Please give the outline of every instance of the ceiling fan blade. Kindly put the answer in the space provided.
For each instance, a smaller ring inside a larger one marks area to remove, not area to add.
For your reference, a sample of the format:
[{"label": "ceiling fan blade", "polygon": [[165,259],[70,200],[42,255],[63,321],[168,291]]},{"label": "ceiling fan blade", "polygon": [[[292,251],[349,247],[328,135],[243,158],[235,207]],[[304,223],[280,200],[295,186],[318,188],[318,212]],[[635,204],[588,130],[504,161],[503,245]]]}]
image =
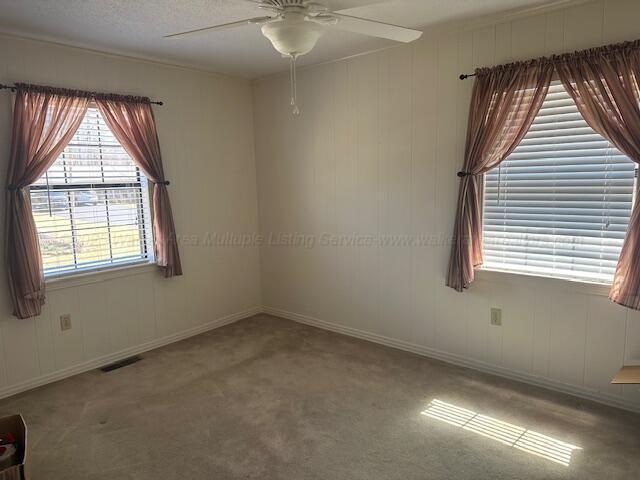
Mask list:
[{"label": "ceiling fan blade", "polygon": [[393,40],[395,41],[409,43],[421,37],[422,33],[421,31],[376,21],[337,13],[333,12],[331,15],[337,17],[339,22],[329,27],[345,31],[353,32],[365,35]]},{"label": "ceiling fan blade", "polygon": [[228,29],[250,24],[258,24],[272,19],[272,17],[266,16],[258,17],[213,26],[200,28],[188,31],[167,35],[162,38],[173,38],[184,37]]},{"label": "ceiling fan blade", "polygon": [[265,5],[274,4],[278,9],[278,7],[288,3],[293,5],[305,3],[319,4],[324,6],[333,11],[350,9],[387,2],[390,0],[244,0],[250,3],[258,5]]},{"label": "ceiling fan blade", "polygon": [[318,2],[325,5],[332,11],[337,11],[350,9],[382,3],[389,1],[387,0],[318,0]]}]

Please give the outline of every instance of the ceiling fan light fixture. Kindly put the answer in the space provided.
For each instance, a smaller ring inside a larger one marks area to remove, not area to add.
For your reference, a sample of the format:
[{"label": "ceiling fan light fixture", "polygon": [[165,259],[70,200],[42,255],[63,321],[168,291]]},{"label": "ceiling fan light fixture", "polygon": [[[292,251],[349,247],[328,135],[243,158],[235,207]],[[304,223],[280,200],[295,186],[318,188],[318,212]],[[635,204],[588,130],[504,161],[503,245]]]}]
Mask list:
[{"label": "ceiling fan light fixture", "polygon": [[324,28],[319,24],[307,18],[305,14],[294,12],[288,12],[274,20],[262,25],[261,30],[264,36],[269,39],[275,49],[284,56],[290,58],[291,103],[293,115],[298,115],[300,111],[297,105],[297,98],[296,61],[297,57],[304,55],[311,51],[315,46],[317,42],[324,32]]},{"label": "ceiling fan light fixture", "polygon": [[267,23],[261,27],[263,35],[269,39],[275,49],[284,56],[297,56],[304,55],[311,51],[315,46],[317,42],[324,32],[322,26],[314,22],[306,20],[304,15],[296,14],[288,14],[283,17]]}]

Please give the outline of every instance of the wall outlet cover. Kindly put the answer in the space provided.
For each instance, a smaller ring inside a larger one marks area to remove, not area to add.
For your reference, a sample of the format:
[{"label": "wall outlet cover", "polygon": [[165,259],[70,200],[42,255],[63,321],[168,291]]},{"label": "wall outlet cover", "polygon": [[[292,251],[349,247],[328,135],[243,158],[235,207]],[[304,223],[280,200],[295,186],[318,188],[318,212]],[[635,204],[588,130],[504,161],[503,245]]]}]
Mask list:
[{"label": "wall outlet cover", "polygon": [[502,324],[502,313],[501,309],[497,308],[491,308],[490,321],[491,325],[497,326],[501,326]]},{"label": "wall outlet cover", "polygon": [[60,315],[60,327],[62,331],[69,330],[72,328],[71,319],[71,315],[69,314],[62,314],[64,315]]}]

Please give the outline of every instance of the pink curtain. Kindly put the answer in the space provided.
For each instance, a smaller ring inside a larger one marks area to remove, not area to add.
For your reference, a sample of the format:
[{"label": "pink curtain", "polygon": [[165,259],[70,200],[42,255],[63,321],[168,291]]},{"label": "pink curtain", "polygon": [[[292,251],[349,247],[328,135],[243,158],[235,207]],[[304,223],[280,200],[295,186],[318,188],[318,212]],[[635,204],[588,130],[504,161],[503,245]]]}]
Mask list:
[{"label": "pink curtain", "polygon": [[[590,126],[597,132],[607,139],[636,163],[640,163],[640,91],[638,83],[640,79],[640,42],[636,41],[577,53],[559,58],[556,67],[563,84],[575,101],[580,112]],[[636,199],[609,296],[612,301],[631,308],[640,309],[640,205]]]},{"label": "pink curtain", "polygon": [[45,299],[45,293],[42,261],[35,223],[32,215],[29,186],[37,180],[53,163],[76,132],[87,110],[88,99],[58,94],[51,90],[34,88],[27,85],[17,85],[13,117],[12,139],[7,180],[6,249],[9,288],[13,306],[13,314],[20,319],[39,315]]},{"label": "pink curtain", "polygon": [[553,74],[553,65],[549,62],[529,62],[508,65],[491,69],[481,69],[476,72],[477,77],[474,83],[469,115],[463,171],[459,172],[460,184],[449,265],[446,285],[460,292],[468,287],[474,278],[474,268],[482,263],[482,174],[495,167],[511,153],[525,135],[539,110],[546,95]]},{"label": "pink curtain", "polygon": [[108,126],[133,160],[153,184],[153,211],[154,247],[157,264],[163,268],[165,277],[183,275],[176,237],[173,217],[167,187],[170,183],[165,179],[153,112],[148,99],[138,98],[124,101],[119,97],[105,96],[96,96],[95,100],[102,115]]}]

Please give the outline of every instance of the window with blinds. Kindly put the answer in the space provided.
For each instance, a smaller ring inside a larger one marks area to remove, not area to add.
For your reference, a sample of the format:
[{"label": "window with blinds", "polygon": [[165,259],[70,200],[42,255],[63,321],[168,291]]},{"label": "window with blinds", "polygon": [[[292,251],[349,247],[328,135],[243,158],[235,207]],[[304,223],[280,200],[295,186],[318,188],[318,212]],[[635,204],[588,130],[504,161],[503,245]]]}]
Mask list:
[{"label": "window with blinds", "polygon": [[52,276],[104,268],[137,262],[149,262],[152,258],[152,238],[147,180],[112,134],[96,108],[89,108],[77,132],[59,157],[44,175],[31,186],[32,210],[38,232],[45,276]]},{"label": "window with blinds", "polygon": [[635,164],[587,125],[570,96],[559,82],[554,82],[531,128],[514,152],[500,166],[485,174],[483,232],[484,268],[603,283],[611,283],[634,202]]}]

